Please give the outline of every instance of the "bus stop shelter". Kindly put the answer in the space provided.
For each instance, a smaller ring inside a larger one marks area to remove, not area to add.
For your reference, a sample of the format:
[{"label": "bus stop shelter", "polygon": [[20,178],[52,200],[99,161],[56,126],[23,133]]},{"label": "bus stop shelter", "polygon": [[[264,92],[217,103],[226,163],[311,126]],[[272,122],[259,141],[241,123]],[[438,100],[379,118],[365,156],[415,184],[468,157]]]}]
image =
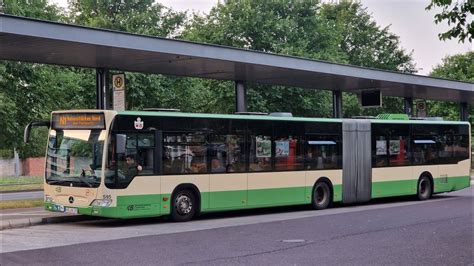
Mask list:
[{"label": "bus stop shelter", "polygon": [[378,89],[385,95],[405,98],[405,112],[412,114],[413,99],[439,100],[460,103],[460,120],[468,120],[468,104],[474,104],[474,84],[470,83],[429,77],[333,63],[302,58],[215,45],[140,35],[115,31],[78,26],[6,15],[0,15],[0,59],[37,63],[92,68],[96,68],[97,108],[102,109],[106,108],[107,78],[109,69],[125,71],[234,81],[236,94],[236,112],[246,112],[245,83],[250,82],[263,84],[329,90],[333,91],[333,117],[342,117],[342,99],[341,92],[351,92],[358,93],[367,89]]}]

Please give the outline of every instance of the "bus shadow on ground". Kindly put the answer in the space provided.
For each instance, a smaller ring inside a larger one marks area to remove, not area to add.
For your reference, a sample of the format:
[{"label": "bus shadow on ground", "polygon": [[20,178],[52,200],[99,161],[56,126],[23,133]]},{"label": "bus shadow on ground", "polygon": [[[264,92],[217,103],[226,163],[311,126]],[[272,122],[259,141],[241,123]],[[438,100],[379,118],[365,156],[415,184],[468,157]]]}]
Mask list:
[{"label": "bus shadow on ground", "polygon": [[[282,213],[288,213],[306,211],[312,210],[311,205],[298,205],[294,206],[272,207],[241,210],[224,211],[204,213],[193,219],[196,221],[201,221],[222,219],[229,218],[239,218],[251,216],[257,216]],[[128,219],[120,219],[100,218],[93,220],[79,222],[82,226],[93,227],[100,227],[109,228],[156,224],[173,223],[168,216],[163,216],[161,217],[138,218]],[[361,206],[390,204],[393,203],[401,203],[418,202],[416,196],[398,196],[388,198],[374,199],[368,202],[364,203],[348,204],[336,203],[335,202],[331,208],[351,207]],[[462,197],[462,196],[443,194],[437,194],[427,201],[425,202],[435,201],[443,199]],[[324,212],[324,210],[320,210],[319,212]]]}]

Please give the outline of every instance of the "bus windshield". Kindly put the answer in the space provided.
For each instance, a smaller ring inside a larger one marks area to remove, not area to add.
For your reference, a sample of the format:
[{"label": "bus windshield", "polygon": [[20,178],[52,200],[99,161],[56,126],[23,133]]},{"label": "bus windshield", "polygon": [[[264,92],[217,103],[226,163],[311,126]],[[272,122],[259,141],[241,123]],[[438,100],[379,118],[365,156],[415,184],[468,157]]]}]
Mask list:
[{"label": "bus windshield", "polygon": [[46,182],[51,185],[60,185],[78,187],[98,187],[100,184],[100,179],[102,168],[102,160],[103,146],[106,134],[104,130],[73,130],[51,129],[48,142],[46,165]]}]

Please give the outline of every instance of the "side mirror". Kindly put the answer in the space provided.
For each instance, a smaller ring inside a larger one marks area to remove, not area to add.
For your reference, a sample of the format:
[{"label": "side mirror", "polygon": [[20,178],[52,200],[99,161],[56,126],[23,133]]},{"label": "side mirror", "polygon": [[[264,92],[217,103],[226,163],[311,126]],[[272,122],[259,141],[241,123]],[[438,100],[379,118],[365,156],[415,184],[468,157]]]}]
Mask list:
[{"label": "side mirror", "polygon": [[117,134],[116,137],[116,153],[119,154],[124,154],[126,150],[126,135],[122,134]]},{"label": "side mirror", "polygon": [[34,121],[32,122],[31,122],[25,127],[24,132],[24,143],[29,143],[29,139],[31,130],[32,127],[37,126],[45,126],[49,128],[51,123],[49,122],[51,121]]}]

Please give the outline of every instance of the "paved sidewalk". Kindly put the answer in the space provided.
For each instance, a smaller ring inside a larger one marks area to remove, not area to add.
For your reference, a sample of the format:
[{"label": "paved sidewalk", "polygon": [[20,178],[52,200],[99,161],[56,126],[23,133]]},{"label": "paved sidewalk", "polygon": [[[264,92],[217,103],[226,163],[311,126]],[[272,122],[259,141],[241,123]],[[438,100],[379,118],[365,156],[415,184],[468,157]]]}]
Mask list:
[{"label": "paved sidewalk", "polygon": [[6,229],[26,227],[34,225],[54,223],[71,222],[88,220],[97,219],[96,217],[79,215],[69,214],[68,213],[52,212],[44,210],[44,207],[37,207],[35,208],[9,209],[5,210],[0,210],[0,231]]},{"label": "paved sidewalk", "polygon": [[37,190],[35,191],[24,191],[8,192],[4,192],[0,193],[0,201],[13,200],[19,200],[36,199],[40,199],[44,198],[44,194],[43,190]]}]

